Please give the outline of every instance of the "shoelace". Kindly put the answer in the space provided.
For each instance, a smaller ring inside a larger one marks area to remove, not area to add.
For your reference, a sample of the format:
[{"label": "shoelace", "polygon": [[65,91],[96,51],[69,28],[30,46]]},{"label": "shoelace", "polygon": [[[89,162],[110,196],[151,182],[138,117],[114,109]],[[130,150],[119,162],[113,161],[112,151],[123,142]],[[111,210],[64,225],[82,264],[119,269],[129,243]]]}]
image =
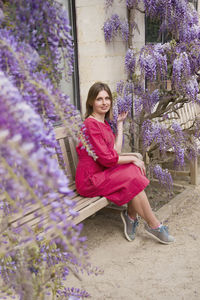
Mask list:
[{"label": "shoelace", "polygon": [[136,227],[139,225],[139,222],[137,218],[133,223],[133,226]]},{"label": "shoelace", "polygon": [[134,226],[132,227],[137,227],[139,224],[138,217],[137,219],[133,221],[132,219],[131,221],[129,217],[129,222]]},{"label": "shoelace", "polygon": [[161,225],[163,226],[159,229],[162,231],[164,231],[164,230],[168,233],[166,234],[170,233],[168,231],[168,226]]}]

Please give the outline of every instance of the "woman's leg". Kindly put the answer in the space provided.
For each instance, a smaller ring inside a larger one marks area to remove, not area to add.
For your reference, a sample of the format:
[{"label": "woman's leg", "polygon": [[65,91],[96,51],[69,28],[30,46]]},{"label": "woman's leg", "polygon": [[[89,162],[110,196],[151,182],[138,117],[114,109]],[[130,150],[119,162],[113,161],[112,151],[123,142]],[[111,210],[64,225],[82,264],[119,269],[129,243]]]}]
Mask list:
[{"label": "woman's leg", "polygon": [[136,196],[128,203],[128,214],[131,218],[135,219],[137,214],[143,218],[151,228],[155,228],[159,226],[160,224],[159,220],[156,217],[153,212],[151,208],[147,197],[145,191],[142,191]]},{"label": "woman's leg", "polygon": [[136,228],[138,224],[138,222],[136,218],[137,214],[141,216],[147,223],[145,226],[146,231],[149,235],[157,240],[162,243],[167,244],[174,242],[174,240],[173,236],[169,235],[167,227],[161,224],[154,214],[151,208],[147,197],[145,192],[143,191],[142,191],[128,203],[128,210],[121,213],[121,217],[123,221],[124,225],[124,231],[126,238],[130,241],[134,240],[136,231]]}]

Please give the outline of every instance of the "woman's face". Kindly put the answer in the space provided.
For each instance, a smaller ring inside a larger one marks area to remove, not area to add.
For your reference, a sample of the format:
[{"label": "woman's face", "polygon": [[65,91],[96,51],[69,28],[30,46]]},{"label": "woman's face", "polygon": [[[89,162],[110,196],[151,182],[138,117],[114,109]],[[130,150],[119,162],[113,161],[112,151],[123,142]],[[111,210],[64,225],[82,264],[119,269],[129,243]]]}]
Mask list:
[{"label": "woman's face", "polygon": [[108,94],[105,90],[103,90],[99,92],[93,104],[93,113],[102,115],[103,113],[104,115],[110,110],[111,106],[111,100]]}]

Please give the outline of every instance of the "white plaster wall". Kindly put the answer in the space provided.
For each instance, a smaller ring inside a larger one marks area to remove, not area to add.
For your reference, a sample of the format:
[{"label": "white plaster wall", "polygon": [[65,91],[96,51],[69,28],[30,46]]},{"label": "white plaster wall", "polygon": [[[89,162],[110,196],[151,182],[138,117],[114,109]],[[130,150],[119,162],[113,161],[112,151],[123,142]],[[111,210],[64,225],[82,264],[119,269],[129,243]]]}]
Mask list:
[{"label": "white plaster wall", "polygon": [[[137,27],[134,32],[133,41],[133,46],[139,50],[144,46],[145,42],[145,14],[137,10],[135,13],[135,21],[137,25]],[[140,8],[143,12],[144,8],[143,5],[140,5]]]},{"label": "white plaster wall", "polygon": [[[120,38],[116,38],[115,41],[109,44],[105,43],[103,30],[102,30],[104,22],[112,11],[105,12],[104,6],[105,0],[76,0],[77,29],[78,41],[79,70],[80,82],[80,88],[82,111],[84,114],[85,110],[85,104],[89,87],[96,81],[102,81],[108,83],[112,90],[114,90],[117,82],[121,79],[125,79],[126,75],[124,71],[124,56],[126,52],[126,47]],[[114,11],[120,15],[120,16],[125,18],[126,14],[126,8],[123,2],[116,0],[114,6]]]}]

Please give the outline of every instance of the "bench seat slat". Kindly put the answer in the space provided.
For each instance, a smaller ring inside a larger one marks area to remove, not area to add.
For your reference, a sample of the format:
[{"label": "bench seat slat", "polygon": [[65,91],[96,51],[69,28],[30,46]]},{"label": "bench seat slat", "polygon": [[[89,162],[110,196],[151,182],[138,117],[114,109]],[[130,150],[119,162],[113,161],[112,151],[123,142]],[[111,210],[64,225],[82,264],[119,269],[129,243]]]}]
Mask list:
[{"label": "bench seat slat", "polygon": [[[60,146],[63,162],[64,160],[64,167],[69,178],[69,187],[74,194],[69,197],[65,197],[70,199],[76,203],[72,209],[77,212],[78,212],[78,216],[73,219],[73,223],[77,224],[109,204],[109,201],[104,197],[92,197],[92,198],[80,196],[76,190],[75,181],[74,183],[75,172],[78,160],[76,152],[76,143],[72,137],[67,137],[67,132],[64,127],[56,127],[55,130],[56,138]],[[24,225],[27,225],[33,228],[41,223],[41,217],[43,217],[42,222],[45,227],[52,222],[50,219],[49,214],[51,211],[51,205],[54,200],[53,198],[47,205],[43,206],[39,203],[33,204],[26,207],[20,212],[15,214],[10,218],[8,222],[10,226],[17,227]],[[70,220],[72,219],[72,217],[66,209],[66,218]],[[62,208],[57,208],[56,211],[60,212]],[[63,163],[61,163],[61,168],[63,168]],[[48,233],[52,235],[52,232]]]},{"label": "bench seat slat", "polygon": [[[93,202],[89,205],[81,209],[81,212],[77,217],[73,218],[73,222],[75,224],[77,224],[81,222],[98,211],[103,208],[109,204],[109,201],[104,197],[100,197],[102,198],[95,199],[97,200]],[[37,226],[39,224],[38,222],[34,223],[33,222],[30,224],[29,225],[33,226]],[[68,216],[68,219],[71,220],[72,218],[71,216]],[[48,220],[46,220],[46,225],[48,222]],[[45,221],[44,224],[45,226]]]},{"label": "bench seat slat", "polygon": [[[46,219],[48,223],[48,214],[51,210],[51,206],[50,204],[42,209],[43,208],[35,210],[37,211],[32,211],[31,213],[27,215],[12,221],[12,225],[15,227],[16,227],[19,221],[20,225],[22,225],[26,224],[30,226],[35,226],[33,225],[39,224],[41,216],[44,216],[44,213],[47,217],[44,220]],[[102,197],[85,198],[80,196],[78,200],[76,198],[76,205],[73,209],[80,214],[82,214],[82,209],[87,207],[94,203],[95,203],[100,200],[101,200]],[[66,216],[67,218],[70,214],[66,212]],[[35,216],[35,214],[36,213],[39,215]],[[108,199],[107,202],[108,204]],[[59,208],[58,211],[60,210]]]}]

